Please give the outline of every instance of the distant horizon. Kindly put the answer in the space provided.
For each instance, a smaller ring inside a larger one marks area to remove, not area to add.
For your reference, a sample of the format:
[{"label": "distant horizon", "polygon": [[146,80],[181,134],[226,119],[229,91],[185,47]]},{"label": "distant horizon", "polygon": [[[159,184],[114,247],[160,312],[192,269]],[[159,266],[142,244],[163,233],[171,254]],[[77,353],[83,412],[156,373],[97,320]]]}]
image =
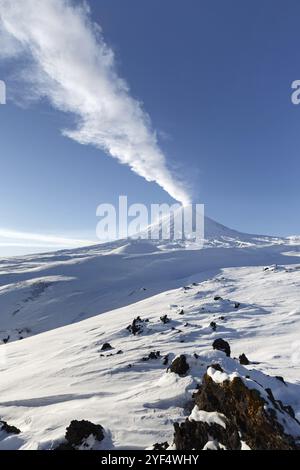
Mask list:
[{"label": "distant horizon", "polygon": [[[133,0],[126,6],[122,0],[107,1],[55,0],[33,3],[25,0],[0,3],[0,82],[1,86],[0,107],[1,167],[0,208],[0,257],[30,253],[44,247],[50,252],[56,244],[62,248],[81,246],[86,242],[96,243],[97,206],[104,203],[115,204],[120,194],[126,194],[131,202],[144,204],[194,201],[205,205],[207,215],[217,222],[241,232],[283,237],[300,234],[300,220],[297,216],[300,191],[298,176],[300,171],[299,144],[300,107],[298,98],[300,73],[297,58],[299,2],[291,0],[283,16],[281,0],[254,0],[243,5],[233,0],[211,2],[192,0],[185,6],[178,0],[143,2]],[[68,18],[68,27],[61,25]],[[52,18],[45,24],[42,18]]]},{"label": "distant horizon", "polygon": [[[0,242],[0,259],[31,255],[40,255],[58,252],[61,251],[68,251],[91,248],[95,246],[112,243],[124,240],[124,238],[116,238],[109,240],[99,240],[95,235],[95,238],[90,240],[75,240],[66,236],[60,237],[55,235],[53,237],[60,245],[39,244],[39,245],[29,243],[27,247],[23,243]],[[300,238],[300,234],[292,234],[284,236],[280,235],[266,233],[242,232],[235,227],[229,227],[213,219],[212,220],[208,215],[204,216],[227,228],[238,232],[244,234],[262,236],[267,236],[277,238],[287,239],[293,237]],[[49,234],[40,234],[41,238],[45,237],[49,237]],[[59,241],[59,238],[65,238],[65,241]],[[25,234],[29,239],[30,234]],[[130,240],[131,236],[126,239]],[[11,253],[8,249],[11,248]]]}]

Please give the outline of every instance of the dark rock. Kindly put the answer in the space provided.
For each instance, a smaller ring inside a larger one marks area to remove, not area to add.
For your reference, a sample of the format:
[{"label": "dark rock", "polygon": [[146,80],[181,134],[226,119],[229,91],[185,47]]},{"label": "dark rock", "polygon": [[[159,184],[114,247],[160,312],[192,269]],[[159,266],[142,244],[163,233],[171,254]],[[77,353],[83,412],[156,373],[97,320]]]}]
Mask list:
[{"label": "dark rock", "polygon": [[213,439],[226,446],[227,449],[234,450],[241,450],[241,444],[239,436],[236,428],[229,423],[226,423],[226,429],[219,425],[214,423],[210,425],[204,422],[198,421],[190,421],[188,418],[185,422],[180,424],[176,423],[174,425],[175,432],[174,439],[174,443],[177,450],[202,450],[207,443]]},{"label": "dark rock", "polygon": [[181,315],[185,315],[183,314],[185,313],[183,309],[177,314]]},{"label": "dark rock", "polygon": [[127,330],[134,335],[137,335],[142,333],[144,329],[146,323],[150,321],[148,319],[144,320],[141,319],[139,315],[138,317],[133,320],[132,324],[127,327]]},{"label": "dark rock", "polygon": [[113,349],[111,345],[109,343],[105,343],[105,345],[104,343],[101,349],[101,351],[107,351]]},{"label": "dark rock", "polygon": [[265,389],[268,395],[268,396],[274,407],[276,409],[279,411],[285,410],[284,411],[287,413],[293,418],[295,419],[295,413],[293,409],[290,405],[283,405],[282,401],[280,400],[276,400],[271,389],[269,388],[267,388]]},{"label": "dark rock", "polygon": [[3,338],[3,340],[2,340],[4,344],[7,344],[10,338],[10,336],[6,337],[8,338]]},{"label": "dark rock", "polygon": [[213,320],[210,324],[211,329],[214,331],[216,331],[217,327],[217,325]]},{"label": "dark rock", "polygon": [[244,353],[239,356],[239,361],[241,365],[249,365],[250,363],[250,362],[245,354]]},{"label": "dark rock", "polygon": [[163,359],[163,365],[168,365],[169,361],[169,354],[168,354],[164,356]]},{"label": "dark rock", "polygon": [[218,318],[220,319],[218,320],[224,321],[226,319],[224,318],[226,317],[222,316]]},{"label": "dark rock", "polygon": [[168,442],[163,442],[165,443],[158,443],[154,444],[153,449],[153,450],[160,451],[167,450],[169,446]]},{"label": "dark rock", "polygon": [[0,431],[4,431],[9,434],[13,434],[17,435],[21,433],[21,431],[17,428],[14,426],[8,424],[7,422],[3,421],[0,420]]},{"label": "dark rock", "polygon": [[221,296],[217,295],[214,297],[214,301],[216,301],[223,300]]},{"label": "dark rock", "polygon": [[241,304],[238,302],[234,302],[234,307],[235,309],[239,309],[239,308]]},{"label": "dark rock", "polygon": [[83,420],[81,421],[74,420],[70,424],[66,431],[65,439],[70,446],[74,447],[82,445],[83,441],[92,435],[94,436],[97,441],[101,442],[104,438],[104,431],[102,425],[96,425],[88,421]]},{"label": "dark rock", "polygon": [[118,350],[116,354],[116,355],[120,355],[124,353],[123,352],[122,350]]},{"label": "dark rock", "polygon": [[286,383],[283,377],[281,376],[275,376],[276,379],[280,381],[286,385]]},{"label": "dark rock", "polygon": [[160,358],[160,351],[152,351],[152,353],[151,351],[147,357],[143,357],[142,361],[156,360]]},{"label": "dark rock", "polygon": [[165,316],[160,317],[161,322],[165,324],[169,323],[170,321],[170,320],[167,315],[163,315]]},{"label": "dark rock", "polygon": [[279,401],[274,400],[272,392],[268,391],[271,403],[267,402],[256,389],[249,389],[240,377],[235,377],[231,380],[227,380],[221,383],[215,383],[209,375],[205,374],[200,388],[193,396],[195,405],[202,411],[222,413],[226,418],[226,429],[216,424],[209,425],[203,422],[187,421],[181,424],[175,423],[175,430],[174,441],[177,450],[203,449],[208,440],[214,439],[231,451],[241,449],[241,439],[253,450],[292,450],[299,449],[299,445],[293,437],[285,433],[283,426],[276,418],[276,411],[270,406],[274,403],[279,410],[284,421],[293,418],[282,405]]},{"label": "dark rock", "polygon": [[190,367],[186,360],[186,356],[184,355],[180,355],[180,356],[174,359],[169,369],[170,371],[175,373],[181,376],[184,376],[188,371]]},{"label": "dark rock", "polygon": [[217,338],[213,343],[213,349],[217,350],[222,351],[226,354],[227,357],[230,357],[231,352],[229,343],[222,339],[223,338]]}]

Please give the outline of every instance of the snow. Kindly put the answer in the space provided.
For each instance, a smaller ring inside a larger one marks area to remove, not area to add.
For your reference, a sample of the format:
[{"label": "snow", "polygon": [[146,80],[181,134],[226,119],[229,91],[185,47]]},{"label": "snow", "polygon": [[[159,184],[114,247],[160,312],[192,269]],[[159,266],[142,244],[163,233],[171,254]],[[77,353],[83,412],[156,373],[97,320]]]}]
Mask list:
[{"label": "snow", "polygon": [[[257,382],[261,393],[267,387],[271,388],[275,398],[292,407],[300,419],[300,344],[298,337],[300,322],[299,298],[300,278],[300,238],[284,239],[239,234],[211,221],[206,236],[205,249],[199,250],[189,242],[185,244],[129,240],[61,252],[0,260],[0,419],[18,427],[22,432],[18,436],[0,434],[0,449],[49,449],[60,443],[71,420],[87,419],[104,427],[106,436],[101,448],[118,449],[147,449],[157,442],[172,442],[174,422],[180,422],[190,415],[189,408],[193,394],[208,366],[217,362],[223,367],[224,374],[209,367],[208,372],[217,382],[236,376],[248,375]],[[244,352],[252,363],[244,368],[236,361],[212,349],[212,343],[219,337],[229,342],[234,359]],[[163,359],[168,354],[170,363],[179,354],[186,354],[190,372],[183,378],[169,371]],[[138,316],[149,321],[141,335],[132,336],[126,328]],[[193,409],[193,419],[225,421],[219,416]],[[160,351],[160,358],[144,361],[151,351]],[[113,350],[102,353],[101,348],[108,341]],[[171,323],[163,324],[159,318],[167,313]],[[213,320],[218,325],[215,332],[210,325]],[[283,375],[286,384],[274,377]],[[10,337],[6,344],[1,344],[1,340]]]},{"label": "snow", "polygon": [[226,429],[226,423],[227,419],[223,414],[216,412],[207,412],[199,409],[197,405],[193,408],[191,415],[189,416],[189,420],[196,421],[204,422],[210,425],[213,424],[217,424],[221,426],[225,429]]}]

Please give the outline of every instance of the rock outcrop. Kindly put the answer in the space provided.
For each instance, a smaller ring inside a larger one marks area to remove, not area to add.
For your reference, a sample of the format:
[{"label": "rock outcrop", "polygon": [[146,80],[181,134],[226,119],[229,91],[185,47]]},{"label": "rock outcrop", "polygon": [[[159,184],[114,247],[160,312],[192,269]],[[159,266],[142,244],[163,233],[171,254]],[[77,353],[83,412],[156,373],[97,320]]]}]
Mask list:
[{"label": "rock outcrop", "polygon": [[226,356],[230,357],[231,351],[229,343],[221,338],[217,338],[213,343],[213,349],[221,351],[225,353],[226,355]]},{"label": "rock outcrop", "polygon": [[141,334],[144,330],[146,326],[146,324],[150,321],[147,319],[144,320],[139,316],[133,320],[132,324],[127,327],[127,330],[132,334],[135,336]]},{"label": "rock outcrop", "polygon": [[[181,424],[175,423],[174,443],[177,450],[189,450],[193,449],[200,450],[213,443],[214,449],[240,450],[244,442],[251,450],[300,450],[299,439],[287,431],[293,429],[300,433],[300,423],[296,420],[292,409],[288,406],[284,406],[281,401],[275,399],[270,389],[264,389],[252,380],[243,378],[237,375],[231,376],[222,381],[221,376],[224,372],[220,366],[216,365],[205,374],[198,390],[193,396],[195,407],[194,413]],[[214,380],[214,374],[218,374],[218,380]],[[219,420],[221,415],[223,421]]]},{"label": "rock outcrop", "polygon": [[74,420],[70,424],[66,431],[65,438],[65,442],[61,443],[55,450],[59,451],[64,450],[79,450],[83,448],[89,449],[92,448],[93,441],[101,442],[104,438],[104,431],[102,425],[96,425],[88,421],[84,420],[80,421]]},{"label": "rock outcrop", "polygon": [[184,355],[180,355],[174,359],[169,368],[169,371],[173,372],[181,376],[184,376],[188,371],[190,367],[188,363],[187,364],[186,356]]},{"label": "rock outcrop", "polygon": [[10,425],[5,421],[1,421],[0,419],[0,431],[3,431],[7,433],[8,434],[13,434],[17,435],[21,433],[20,429],[17,428],[17,427]]}]

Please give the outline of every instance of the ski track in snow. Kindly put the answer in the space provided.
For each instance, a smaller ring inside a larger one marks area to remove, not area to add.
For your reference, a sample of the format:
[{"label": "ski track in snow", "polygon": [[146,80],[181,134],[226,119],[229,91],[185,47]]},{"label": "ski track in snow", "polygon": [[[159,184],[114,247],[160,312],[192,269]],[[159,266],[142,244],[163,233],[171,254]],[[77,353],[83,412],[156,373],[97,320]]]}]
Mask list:
[{"label": "ski track in snow", "polygon": [[[299,241],[238,234],[210,221],[206,248],[200,251],[189,242],[184,245],[129,241],[120,241],[98,246],[49,254],[0,260],[0,417],[21,429],[21,435],[0,438],[0,449],[49,449],[63,438],[67,425],[74,419],[86,419],[102,425],[108,432],[104,448],[127,449],[145,449],[157,442],[172,441],[174,422],[183,420],[187,416],[192,394],[209,362],[225,362],[224,354],[212,350],[212,342],[220,336],[230,343],[233,358],[245,353],[252,363],[247,367],[258,382],[266,381],[265,374],[284,377],[289,387],[276,379],[270,378],[275,397],[292,406],[300,419],[300,342],[298,338],[300,323],[300,274]],[[163,363],[163,357],[169,354],[169,363],[177,354],[195,354],[203,358],[203,370],[195,368],[185,378],[166,372],[168,366]],[[149,320],[142,334],[133,337],[126,328],[138,316]],[[161,358],[144,361],[151,351],[159,351]],[[101,346],[108,342],[114,348],[102,353]],[[166,314],[171,321],[165,324],[159,318]],[[216,332],[212,328],[210,322],[216,322]],[[242,367],[237,361],[230,364],[236,364],[236,370]],[[1,343],[4,338],[9,338],[6,345]]]}]

